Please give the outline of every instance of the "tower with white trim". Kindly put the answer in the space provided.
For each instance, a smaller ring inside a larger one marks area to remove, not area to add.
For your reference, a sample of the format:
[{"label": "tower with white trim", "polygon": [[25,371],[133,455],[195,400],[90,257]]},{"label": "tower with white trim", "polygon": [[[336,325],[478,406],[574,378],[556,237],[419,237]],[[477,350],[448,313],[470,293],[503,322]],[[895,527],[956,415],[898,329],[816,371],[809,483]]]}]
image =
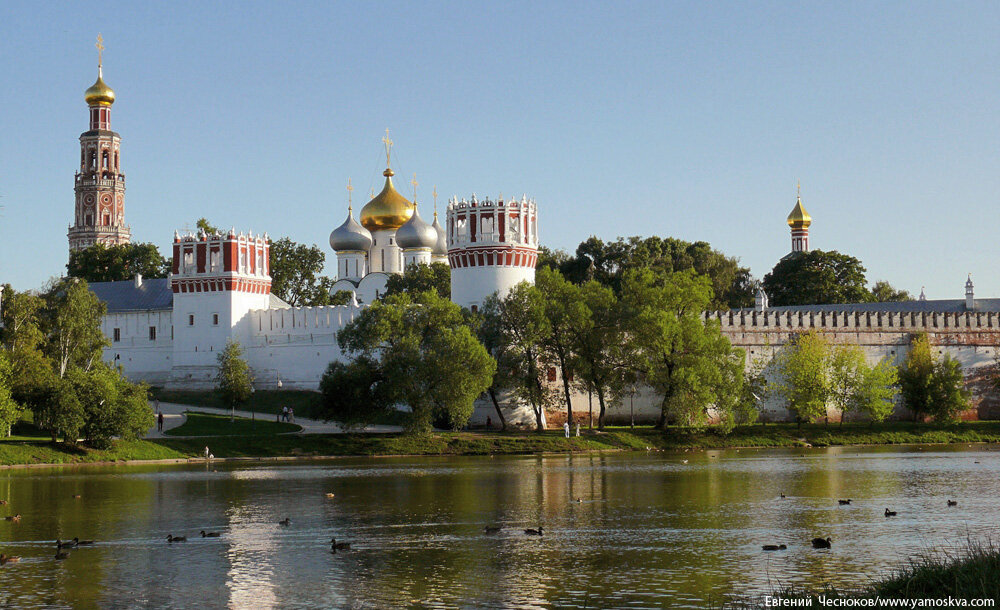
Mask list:
[{"label": "tower with white trim", "polygon": [[798,188],[797,201],[787,219],[787,223],[791,229],[792,253],[805,252],[809,252],[809,228],[811,224],[811,217],[802,205],[801,198],[800,188]]},{"label": "tower with white trim", "polygon": [[495,292],[504,295],[514,286],[523,281],[533,282],[538,247],[536,202],[527,198],[491,201],[488,197],[480,202],[474,194],[469,200],[451,200],[447,209],[448,260],[451,268],[451,300],[458,305],[475,309],[481,306],[484,299]]}]

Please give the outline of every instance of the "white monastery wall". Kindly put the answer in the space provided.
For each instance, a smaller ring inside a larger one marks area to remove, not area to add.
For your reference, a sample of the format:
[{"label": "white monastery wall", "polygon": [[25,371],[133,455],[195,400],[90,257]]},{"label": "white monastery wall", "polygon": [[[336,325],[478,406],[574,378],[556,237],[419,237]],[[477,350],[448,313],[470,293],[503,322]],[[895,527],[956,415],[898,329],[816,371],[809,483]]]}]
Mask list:
[{"label": "white monastery wall", "polygon": [[103,359],[112,366],[121,366],[123,372],[131,379],[157,385],[163,385],[167,381],[172,364],[173,347],[172,328],[172,316],[169,310],[114,313],[105,316],[100,328],[111,344],[103,349]]}]

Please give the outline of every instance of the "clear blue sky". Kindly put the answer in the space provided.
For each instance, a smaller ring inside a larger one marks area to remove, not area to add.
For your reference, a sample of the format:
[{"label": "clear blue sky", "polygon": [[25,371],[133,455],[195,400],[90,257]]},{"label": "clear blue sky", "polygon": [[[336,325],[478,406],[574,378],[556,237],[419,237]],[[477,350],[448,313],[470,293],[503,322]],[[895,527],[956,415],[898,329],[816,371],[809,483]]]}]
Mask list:
[{"label": "clear blue sky", "polygon": [[417,173],[419,200],[428,218],[432,184],[445,197],[528,193],[539,203],[541,241],[570,251],[587,236],[657,235],[704,241],[744,262],[761,278],[791,246],[785,218],[795,202],[795,182],[801,179],[804,204],[813,217],[812,246],[857,255],[867,266],[869,280],[885,279],[916,294],[924,284],[929,298],[962,298],[965,273],[972,272],[979,296],[1000,296],[1000,4],[993,2],[710,2],[299,3],[173,2],[15,3],[0,10],[3,115],[0,157],[0,279],[26,290],[64,272],[79,136],[88,127],[83,92],[96,78],[96,33],[105,37],[105,78],[118,94],[111,121],[122,137],[122,165],[127,176],[126,217],[136,241],[154,241],[165,254],[174,230],[205,216],[215,223],[321,245],[333,265],[327,235],[346,218],[346,179],[354,180],[356,210],[381,181],[383,131],[390,127],[401,191]]}]

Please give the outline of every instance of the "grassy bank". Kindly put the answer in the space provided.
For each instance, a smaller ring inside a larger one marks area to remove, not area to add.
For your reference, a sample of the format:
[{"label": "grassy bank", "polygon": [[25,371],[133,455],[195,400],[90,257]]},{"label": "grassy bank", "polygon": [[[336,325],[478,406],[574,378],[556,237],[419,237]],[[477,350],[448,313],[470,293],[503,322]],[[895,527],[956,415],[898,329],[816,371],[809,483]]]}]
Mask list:
[{"label": "grassy bank", "polygon": [[[565,438],[561,431],[547,431],[541,434],[529,431],[495,432],[445,432],[416,436],[402,434],[290,435],[259,434],[260,429],[243,428],[251,422],[240,423],[240,430],[253,434],[216,436],[210,440],[171,438],[119,443],[112,450],[100,451],[49,443],[42,439],[22,441],[0,440],[0,464],[62,463],[200,457],[207,443],[216,457],[356,456],[401,455],[473,455],[612,450],[647,450],[714,449],[744,447],[791,447],[845,445],[887,445],[905,443],[955,443],[1000,442],[1000,422],[968,422],[951,426],[930,424],[896,423],[869,426],[864,424],[818,425],[771,424],[739,428],[727,435],[712,430],[698,431],[676,428],[665,431],[648,428],[610,428],[603,432],[584,431],[581,437]],[[196,431],[203,432],[209,428],[222,431],[231,425],[226,417],[207,416]]]},{"label": "grassy bank", "polygon": [[609,433],[626,435],[621,440],[629,444],[636,442],[635,448],[650,447],[658,449],[768,447],[821,447],[843,445],[945,444],[958,443],[1000,442],[1000,421],[966,422],[952,425],[905,422],[895,422],[871,425],[847,423],[843,425],[805,424],[799,427],[794,424],[770,424],[738,427],[727,435],[715,430],[695,431],[684,428],[674,428],[664,431],[648,428],[608,428]]},{"label": "grassy bank", "polygon": [[[1000,600],[1000,549],[988,542],[983,544],[972,544],[968,550],[959,554],[943,552],[925,555],[914,560],[906,567],[855,590],[827,588],[819,591],[788,589],[776,592],[770,596],[792,601],[812,600],[811,607],[824,607],[820,602],[820,597],[839,600],[898,599],[912,600],[953,598],[961,600],[984,599]],[[767,604],[763,597],[748,600],[736,599],[725,604],[721,607],[729,610],[774,607],[776,603]],[[838,607],[851,607],[843,603]]]}]

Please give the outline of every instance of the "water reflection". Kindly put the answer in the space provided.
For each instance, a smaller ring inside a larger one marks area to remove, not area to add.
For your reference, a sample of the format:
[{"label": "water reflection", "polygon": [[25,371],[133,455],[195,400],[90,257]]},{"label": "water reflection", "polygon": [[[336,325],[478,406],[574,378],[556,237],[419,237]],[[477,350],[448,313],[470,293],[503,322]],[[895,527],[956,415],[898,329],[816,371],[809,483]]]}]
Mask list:
[{"label": "water reflection", "polygon": [[[258,465],[242,463],[201,466],[90,467],[0,471],[0,497],[11,500],[4,508],[25,515],[19,524],[0,520],[0,549],[25,559],[0,569],[0,606],[145,606],[182,608],[206,605],[204,600],[232,608],[425,606],[430,607],[699,607],[730,593],[762,592],[783,584],[855,584],[905,562],[910,556],[994,534],[1000,511],[999,454],[989,447],[798,450],[487,458],[362,459]],[[74,549],[67,561],[54,561],[54,539],[97,538],[95,547]],[[350,552],[329,553],[332,536],[354,545]],[[812,550],[810,538],[831,536],[833,549]],[[787,551],[763,553],[760,546],[771,543],[787,543]],[[524,536],[523,528],[545,526],[543,537]],[[167,544],[166,534],[188,535],[188,542]],[[485,524],[503,524],[498,534],[484,534]],[[220,538],[200,538],[202,530],[223,532]],[[886,506],[900,513],[890,520],[881,515]],[[852,498],[850,506],[837,505],[838,498]],[[293,522],[288,528],[277,524],[286,516]]]}]

